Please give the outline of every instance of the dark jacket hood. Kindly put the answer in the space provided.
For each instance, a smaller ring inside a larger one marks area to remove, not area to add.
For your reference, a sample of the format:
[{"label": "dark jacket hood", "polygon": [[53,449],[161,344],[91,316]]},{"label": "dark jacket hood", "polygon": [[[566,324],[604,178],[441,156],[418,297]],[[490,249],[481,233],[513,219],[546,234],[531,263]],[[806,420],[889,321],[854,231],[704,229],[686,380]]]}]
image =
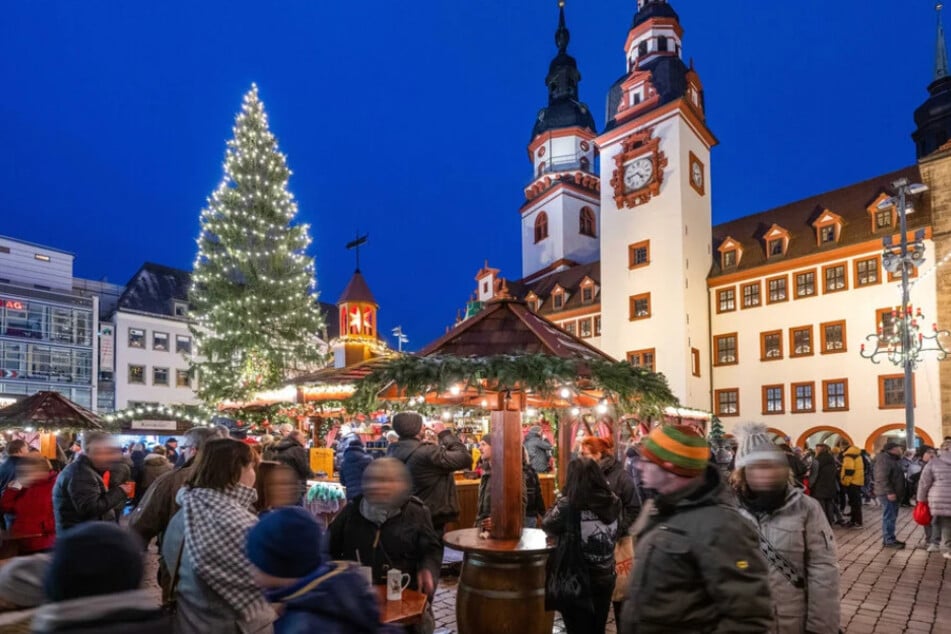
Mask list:
[{"label": "dark jacket hood", "polygon": [[[376,596],[363,579],[347,562],[333,562],[291,587],[267,593],[269,602],[280,602],[286,606],[286,611],[278,623],[279,629],[282,622],[287,621],[287,625],[314,625],[319,622],[339,626],[339,631],[357,634],[375,634],[379,629],[379,615]],[[291,626],[288,631],[304,631]]]},{"label": "dark jacket hood", "polygon": [[285,438],[275,444],[274,449],[277,451],[282,451],[294,447],[303,447],[303,445],[297,441],[289,438]]},{"label": "dark jacket hood", "polygon": [[412,438],[402,438],[392,446],[392,452],[388,455],[405,463],[413,452],[419,447],[421,443],[418,439]]}]

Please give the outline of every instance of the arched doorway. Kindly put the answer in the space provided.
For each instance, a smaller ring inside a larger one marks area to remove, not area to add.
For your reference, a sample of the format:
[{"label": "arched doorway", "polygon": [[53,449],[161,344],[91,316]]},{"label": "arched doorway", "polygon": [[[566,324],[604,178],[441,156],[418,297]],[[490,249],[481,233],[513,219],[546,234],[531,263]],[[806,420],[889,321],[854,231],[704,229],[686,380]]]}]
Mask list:
[{"label": "arched doorway", "polygon": [[781,430],[777,428],[772,427],[768,427],[767,431],[769,434],[770,438],[775,444],[780,445],[790,443],[791,439],[788,434]]},{"label": "arched doorway", "polygon": [[844,440],[851,444],[853,443],[851,436],[841,429],[833,426],[817,426],[808,429],[801,434],[795,445],[804,449],[814,448],[816,444],[823,443],[833,448],[840,440]]},{"label": "arched doorway", "polygon": [[[870,434],[865,444],[865,448],[869,453],[874,454],[879,452],[886,442],[894,442],[903,446],[906,444],[905,439],[905,423],[893,423],[878,428]],[[935,445],[930,435],[919,427],[916,427],[916,447],[926,445],[934,447]]]}]

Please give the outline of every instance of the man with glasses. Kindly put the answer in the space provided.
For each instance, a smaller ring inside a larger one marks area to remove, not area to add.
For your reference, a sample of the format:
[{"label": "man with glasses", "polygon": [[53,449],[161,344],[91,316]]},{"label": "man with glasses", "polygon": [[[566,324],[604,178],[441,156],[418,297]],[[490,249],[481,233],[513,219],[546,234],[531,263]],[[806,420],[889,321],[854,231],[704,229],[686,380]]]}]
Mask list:
[{"label": "man with glasses", "polygon": [[[178,447],[180,458],[183,462],[181,467],[161,475],[151,485],[129,518],[129,527],[140,535],[146,545],[155,537],[160,547],[163,534],[172,518],[180,510],[176,498],[177,494],[192,474],[196,458],[202,447],[209,440],[221,436],[216,428],[196,427],[187,431],[182,442]],[[171,579],[166,564],[160,554],[158,577],[163,593],[163,602],[167,600]]]}]

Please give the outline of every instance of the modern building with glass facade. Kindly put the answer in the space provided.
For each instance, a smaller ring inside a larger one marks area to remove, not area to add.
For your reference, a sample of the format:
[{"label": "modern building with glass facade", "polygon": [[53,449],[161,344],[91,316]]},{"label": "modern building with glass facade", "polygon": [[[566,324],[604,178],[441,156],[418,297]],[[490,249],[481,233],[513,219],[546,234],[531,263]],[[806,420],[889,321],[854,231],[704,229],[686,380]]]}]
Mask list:
[{"label": "modern building with glass facade", "polygon": [[73,254],[58,249],[0,236],[0,399],[20,398],[44,390],[57,391],[81,405],[92,408],[96,402],[98,354],[99,301],[96,295],[73,290]]}]

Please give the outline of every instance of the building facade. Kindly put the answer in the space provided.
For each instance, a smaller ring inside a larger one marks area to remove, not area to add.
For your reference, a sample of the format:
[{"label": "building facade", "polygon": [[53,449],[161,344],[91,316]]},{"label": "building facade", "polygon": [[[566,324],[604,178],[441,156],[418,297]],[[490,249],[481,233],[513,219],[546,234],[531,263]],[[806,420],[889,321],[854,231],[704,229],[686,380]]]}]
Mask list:
[{"label": "building facade", "polygon": [[[883,267],[884,240],[899,244],[897,209],[878,205],[896,194],[895,181],[902,177],[929,186],[929,191],[911,201],[915,211],[908,216],[909,239],[925,248],[926,264],[912,271],[912,303],[929,324],[951,328],[951,280],[934,267],[951,257],[951,103],[951,87],[942,29],[938,33],[938,59],[928,101],[915,112],[916,165],[716,226],[712,225],[710,150],[718,143],[707,124],[699,71],[683,62],[684,31],[675,10],[667,0],[640,0],[624,45],[623,75],[608,90],[605,128],[599,133],[577,90],[580,77],[576,61],[567,55],[568,31],[562,6],[556,35],[557,53],[546,79],[550,101],[536,120],[528,149],[533,168],[521,210],[522,279],[508,280],[487,263],[476,275],[477,289],[466,316],[490,299],[504,294],[524,300],[534,310],[616,358],[663,372],[684,406],[715,412],[726,424],[756,419],[800,446],[844,438],[873,450],[890,437],[904,436],[904,397],[901,366],[873,363],[859,354],[867,335],[892,328],[901,299],[898,278]],[[913,391],[920,442],[934,443],[951,433],[951,367],[928,357],[917,367]]]},{"label": "building facade", "polygon": [[84,407],[93,408],[97,400],[98,347],[96,334],[99,327],[99,307],[97,295],[78,292],[73,287],[73,254],[53,248],[0,236],[0,396],[4,402],[47,390],[56,391]]}]

